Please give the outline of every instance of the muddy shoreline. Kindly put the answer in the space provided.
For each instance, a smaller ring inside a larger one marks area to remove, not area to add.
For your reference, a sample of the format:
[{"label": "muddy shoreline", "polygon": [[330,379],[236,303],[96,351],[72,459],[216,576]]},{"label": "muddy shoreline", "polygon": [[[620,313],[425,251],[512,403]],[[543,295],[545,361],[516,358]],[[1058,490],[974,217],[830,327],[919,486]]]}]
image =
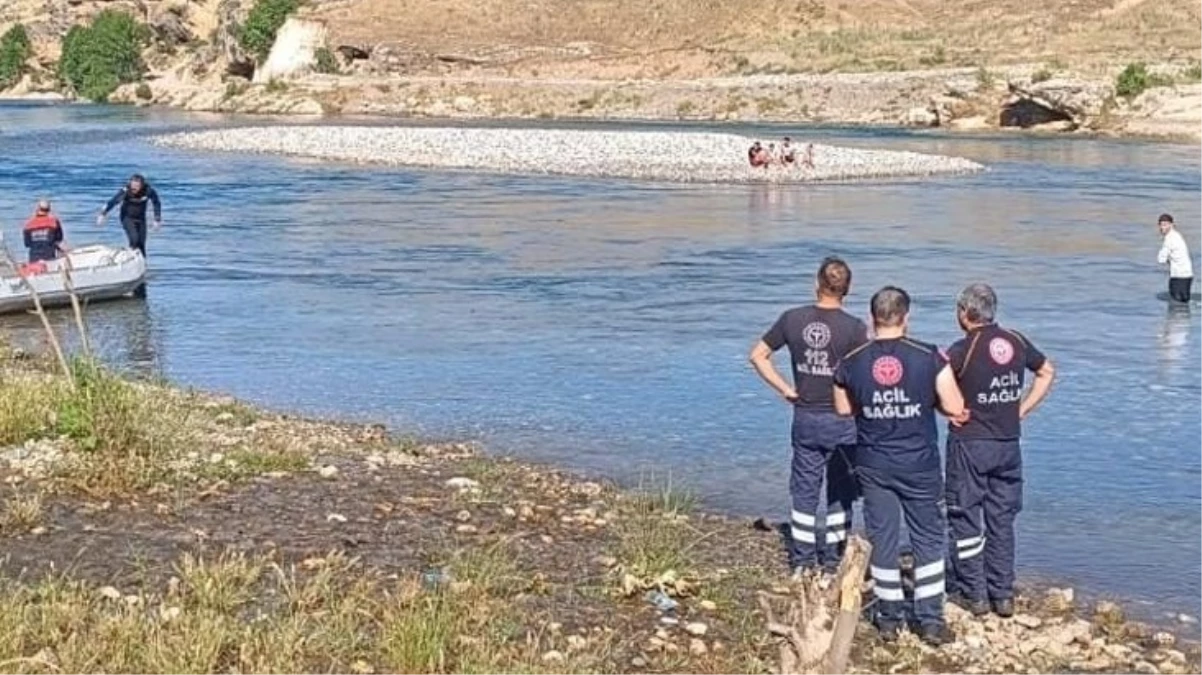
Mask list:
[{"label": "muddy shoreline", "polygon": [[[557,469],[485,454],[473,446],[396,437],[379,425],[318,421],[256,409],[229,398],[125,380],[77,363],[74,389],[47,361],[8,356],[0,389],[0,613],[16,618],[1,626],[16,638],[0,642],[0,662],[22,664],[21,672],[64,670],[241,670],[438,671],[535,669],[562,672],[771,672],[777,649],[754,599],[759,592],[792,593],[780,537],[743,519],[702,512],[694,496],[662,482],[624,488]],[[858,628],[852,672],[1192,672],[1200,663],[1192,624],[1173,631],[1128,621],[1115,602],[1085,606],[1069,589],[1023,588],[1016,619],[974,619],[949,604],[948,618],[962,640],[937,650],[907,639],[895,645],[881,644],[867,623]],[[213,648],[182,665],[134,645],[195,638],[198,630],[215,635]],[[412,644],[414,626],[448,622],[433,653],[398,651],[398,644]],[[36,597],[64,597],[54,610],[70,617],[54,619]],[[61,621],[74,628],[66,632],[39,630],[40,621]],[[480,625],[507,626],[501,633],[479,633]],[[427,594],[447,584],[436,606]],[[286,648],[297,635],[308,636],[302,647]],[[248,623],[242,617],[253,609],[261,619]],[[401,604],[379,603],[381,593]]]}]

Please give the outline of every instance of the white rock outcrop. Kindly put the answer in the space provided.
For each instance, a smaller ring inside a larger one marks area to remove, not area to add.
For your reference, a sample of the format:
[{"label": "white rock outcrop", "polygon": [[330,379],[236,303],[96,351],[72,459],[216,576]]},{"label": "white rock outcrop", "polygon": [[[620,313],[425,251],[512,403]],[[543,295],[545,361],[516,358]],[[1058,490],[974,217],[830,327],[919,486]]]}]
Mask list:
[{"label": "white rock outcrop", "polygon": [[266,61],[256,70],[253,82],[264,83],[279,79],[289,79],[309,74],[316,62],[317,50],[325,46],[328,33],[327,27],[323,22],[293,18],[288,18],[280,28]]}]

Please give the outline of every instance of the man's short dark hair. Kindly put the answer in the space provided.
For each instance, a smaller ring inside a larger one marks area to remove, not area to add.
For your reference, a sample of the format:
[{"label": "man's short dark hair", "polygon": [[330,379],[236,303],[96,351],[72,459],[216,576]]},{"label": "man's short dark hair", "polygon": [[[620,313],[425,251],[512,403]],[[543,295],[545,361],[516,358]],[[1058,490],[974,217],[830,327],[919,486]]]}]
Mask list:
[{"label": "man's short dark hair", "polygon": [[1158,219],[1158,223],[1165,222],[1174,223],[1173,216],[1167,213],[1165,213],[1160,215]]},{"label": "man's short dark hair", "polygon": [[872,318],[876,325],[882,327],[892,327],[899,326],[910,310],[910,298],[907,292],[896,286],[886,286],[877,291],[872,297],[870,302]]},{"label": "man's short dark hair", "polygon": [[823,260],[817,274],[818,285],[821,292],[825,295],[841,298],[846,296],[849,291],[852,276],[850,268],[840,257],[830,256]]}]

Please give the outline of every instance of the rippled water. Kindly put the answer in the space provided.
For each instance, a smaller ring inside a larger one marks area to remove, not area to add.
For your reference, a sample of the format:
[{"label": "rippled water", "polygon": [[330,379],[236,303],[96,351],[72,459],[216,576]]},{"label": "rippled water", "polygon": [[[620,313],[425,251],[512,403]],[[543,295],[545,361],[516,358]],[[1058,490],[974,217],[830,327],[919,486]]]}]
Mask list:
[{"label": "rippled water", "polygon": [[[1061,376],[1051,398],[1026,426],[1027,506],[1019,521],[1023,572],[1142,600],[1150,614],[1199,610],[1202,401],[1198,306],[1174,313],[1158,297],[1166,281],[1156,262],[1155,215],[1172,211],[1196,251],[1199,243],[1200,174],[1197,147],[1074,139],[956,138],[916,133],[819,130],[792,134],[848,144],[953,154],[984,162],[992,171],[976,176],[885,183],[799,187],[724,187],[388,170],[263,157],[197,154],[151,147],[147,138],[158,131],[247,121],[125,108],[0,105],[0,222],[11,243],[36,196],[51,193],[74,243],[124,240],[117,226],[98,231],[89,216],[134,169],[146,172],[163,195],[166,227],[149,241],[152,276],[149,300],[94,307],[89,319],[111,358],[187,383],[305,412],[387,420],[393,427],[429,435],[480,438],[495,449],[633,481],[649,470],[695,487],[714,508],[780,517],[786,513],[789,411],[762,386],[745,361],[747,349],[783,308],[808,299],[815,263],[826,253],[844,254],[854,266],[853,311],[866,315],[866,297],[883,283],[900,283],[915,294],[914,334],[945,345],[957,337],[951,299],[962,284],[984,278],[1000,291],[1003,323],[1022,329],[1056,361]],[[0,324],[32,337],[30,319],[17,316]],[[742,129],[776,137],[783,129]]]}]

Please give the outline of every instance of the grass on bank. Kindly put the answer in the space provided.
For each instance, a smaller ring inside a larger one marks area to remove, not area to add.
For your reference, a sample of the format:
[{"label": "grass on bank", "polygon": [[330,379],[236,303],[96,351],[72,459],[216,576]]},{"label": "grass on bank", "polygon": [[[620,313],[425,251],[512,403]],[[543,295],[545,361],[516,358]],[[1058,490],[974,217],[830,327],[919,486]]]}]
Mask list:
[{"label": "grass on bank", "polygon": [[[269,436],[257,437],[247,432],[258,418],[257,413],[238,403],[207,405],[203,400],[162,386],[128,380],[88,358],[80,356],[68,361],[74,385],[64,376],[38,367],[6,368],[0,380],[0,446],[25,446],[29,454],[44,453],[49,487],[99,497],[128,497],[161,486],[223,480],[230,481],[267,473],[300,471],[309,466],[309,456],[286,440]],[[220,434],[237,435],[232,443],[216,452],[206,440]]]},{"label": "grass on bank", "polygon": [[[228,554],[206,559],[184,555],[176,564],[174,578],[161,589],[133,591],[87,585],[56,575],[32,583],[0,582],[0,670],[31,672],[543,672],[575,672],[615,666],[605,663],[605,639],[586,638],[587,649],[569,649],[563,636],[529,625],[512,601],[524,589],[525,580],[515,575],[505,547],[496,546],[449,558],[446,569],[453,582],[432,583],[415,574],[389,580],[362,569],[357,561],[337,553],[285,567],[270,558]],[[559,658],[547,659],[545,653],[557,649]]]}]

